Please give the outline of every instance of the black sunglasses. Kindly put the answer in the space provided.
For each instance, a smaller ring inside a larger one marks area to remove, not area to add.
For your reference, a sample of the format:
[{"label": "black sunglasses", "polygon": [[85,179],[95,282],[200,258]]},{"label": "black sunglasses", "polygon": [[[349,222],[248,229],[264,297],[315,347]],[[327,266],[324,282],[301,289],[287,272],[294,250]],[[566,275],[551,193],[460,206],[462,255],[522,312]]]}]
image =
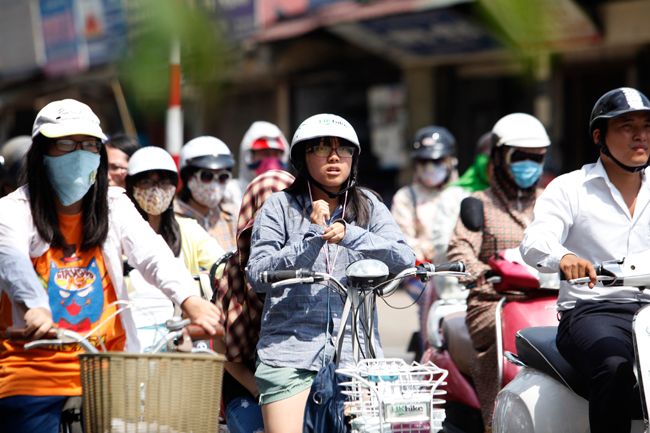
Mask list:
[{"label": "black sunglasses", "polygon": [[204,183],[209,183],[213,181],[216,177],[219,183],[225,183],[229,181],[231,177],[231,173],[226,171],[224,172],[220,172],[216,173],[212,171],[208,170],[199,170],[199,179]]},{"label": "black sunglasses", "polygon": [[510,151],[509,158],[509,163],[518,162],[528,160],[533,161],[538,163],[542,163],[545,157],[545,153],[543,154],[533,153],[527,152],[520,150],[514,149]]}]

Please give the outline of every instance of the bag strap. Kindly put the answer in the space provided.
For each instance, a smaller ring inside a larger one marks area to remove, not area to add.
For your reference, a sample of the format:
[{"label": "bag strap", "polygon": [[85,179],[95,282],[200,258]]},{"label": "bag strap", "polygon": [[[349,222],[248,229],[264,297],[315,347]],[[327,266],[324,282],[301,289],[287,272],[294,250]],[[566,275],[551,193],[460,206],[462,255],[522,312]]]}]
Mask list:
[{"label": "bag strap", "polygon": [[351,307],[351,302],[348,296],[346,299],[341,317],[339,328],[337,334],[337,341],[336,339],[337,346],[334,353],[334,356],[337,367],[338,365],[340,352],[342,354],[343,342],[345,335],[345,329],[348,319],[350,315]]}]

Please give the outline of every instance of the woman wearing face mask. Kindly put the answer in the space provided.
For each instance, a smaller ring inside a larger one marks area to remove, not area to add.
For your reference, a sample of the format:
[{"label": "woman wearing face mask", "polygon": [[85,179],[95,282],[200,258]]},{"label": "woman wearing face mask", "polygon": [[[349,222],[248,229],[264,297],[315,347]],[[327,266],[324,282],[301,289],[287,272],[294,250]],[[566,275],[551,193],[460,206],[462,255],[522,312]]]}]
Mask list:
[{"label": "woman wearing face mask", "polygon": [[235,162],[231,152],[225,143],[217,138],[209,136],[202,136],[191,140],[182,147],[180,155],[180,174],[183,185],[175,204],[175,212],[179,215],[195,219],[210,235],[214,237],[222,248],[227,251],[233,251],[236,247],[236,240],[237,206],[227,192],[227,188],[232,176],[232,169]]},{"label": "woman wearing face mask", "polygon": [[[448,260],[462,260],[472,277],[465,282],[471,287],[468,299],[466,322],[477,354],[477,362],[473,364],[472,374],[479,398],[486,431],[489,431],[494,403],[498,389],[495,317],[496,305],[503,295],[497,294],[492,285],[486,281],[485,273],[489,270],[488,259],[499,251],[518,247],[523,238],[524,230],[532,220],[535,201],[541,191],[537,186],[543,170],[544,157],[551,142],[543,125],[533,116],[522,113],[513,113],[503,117],[493,126],[492,133],[493,145],[490,156],[492,168],[489,189],[471,194],[483,204],[482,227],[479,231],[470,231],[459,219],[449,245]],[[507,296],[517,297],[522,295],[512,294]]]},{"label": "woman wearing face mask", "polygon": [[[208,271],[214,262],[225,253],[217,243],[195,220],[174,215],[173,200],[178,182],[178,173],[171,155],[162,148],[149,146],[135,152],[128,163],[128,174],[125,180],[127,193],[140,213],[156,233],[160,234],[174,254],[193,275]],[[129,274],[132,293],[131,298],[133,302],[134,318],[141,344],[145,351],[157,342],[165,332],[165,322],[174,315],[174,306],[160,291],[145,281],[141,273],[133,269]],[[195,286],[194,294],[199,296],[198,286]]]},{"label": "woman wearing face mask", "polygon": [[[334,348],[331,336],[336,335],[343,306],[341,297],[328,286],[320,284],[302,284],[274,289],[260,279],[260,272],[304,268],[320,272],[327,272],[344,279],[346,266],[364,257],[382,260],[393,274],[415,263],[415,258],[386,207],[373,193],[356,185],[357,169],[361,149],[356,133],[350,124],[341,117],[330,114],[318,114],[305,120],[295,132],[290,149],[290,159],[297,172],[296,181],[287,189],[268,198],[257,215],[251,237],[251,252],[246,273],[253,290],[266,295],[257,350],[259,362],[255,373],[266,433],[302,433],[305,403],[315,374],[331,358]],[[345,344],[339,361],[344,364],[352,361],[351,344]],[[360,343],[363,348],[363,335]]]},{"label": "woman wearing face mask", "polygon": [[446,128],[438,126],[428,126],[417,131],[413,144],[411,156],[414,162],[414,175],[412,183],[399,189],[394,196],[391,209],[394,218],[419,261],[446,262],[446,252],[449,239],[457,218],[461,200],[468,194],[458,187],[449,187],[449,184],[458,178],[456,154],[456,140]]},{"label": "woman wearing face mask", "polygon": [[[448,243],[457,220],[461,201],[468,193],[460,187],[449,185],[458,179],[456,153],[456,142],[454,137],[446,128],[438,126],[429,126],[416,131],[411,156],[414,163],[414,174],[412,183],[399,189],[394,196],[391,208],[392,214],[410,246],[415,253],[418,261],[438,263],[445,262]],[[402,286],[418,304],[418,311],[420,322],[419,345],[416,358],[424,351],[426,340],[426,320],[428,308],[435,298],[441,295],[462,297],[462,293],[455,279],[435,277],[424,294],[425,285],[416,277],[403,282]]]},{"label": "woman wearing face mask", "polygon": [[235,190],[233,196],[237,198],[235,202],[240,204],[242,195],[253,178],[269,170],[288,170],[289,145],[284,135],[277,125],[266,121],[254,121],[245,133],[240,144],[239,157],[238,178],[229,184],[229,190]]},{"label": "woman wearing face mask", "polygon": [[[131,312],[127,310],[116,316],[115,300],[128,301],[128,294],[124,284],[122,256],[126,256],[129,264],[139,270],[146,280],[160,289],[185,311],[191,320],[214,334],[219,326],[220,313],[217,307],[192,294],[193,278],[143,219],[121,189],[108,187],[106,150],[102,142],[106,139],[97,117],[88,106],[75,100],[67,99],[50,103],[38,113],[33,127],[31,147],[27,154],[26,185],[0,200],[0,330],[12,326],[25,327],[32,337],[38,338],[54,326],[71,329],[84,334],[94,330],[88,341],[98,346],[102,344],[109,350],[139,351],[139,345]],[[0,417],[4,431],[57,433],[59,428],[61,409],[68,397],[81,395],[78,356],[80,351],[75,348],[63,351],[59,347],[25,350],[22,342],[0,340]]]}]

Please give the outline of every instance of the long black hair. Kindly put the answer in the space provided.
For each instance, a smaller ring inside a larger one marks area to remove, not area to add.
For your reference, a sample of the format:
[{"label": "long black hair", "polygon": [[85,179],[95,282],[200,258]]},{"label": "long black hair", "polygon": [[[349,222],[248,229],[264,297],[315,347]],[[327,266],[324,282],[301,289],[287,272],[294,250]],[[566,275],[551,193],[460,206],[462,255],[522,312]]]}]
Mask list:
[{"label": "long black hair", "polygon": [[[29,199],[32,218],[39,234],[43,240],[49,243],[52,247],[59,248],[66,246],[65,240],[60,230],[55,201],[55,192],[48,178],[43,159],[48,148],[54,140],[39,134],[33,140],[27,155],[25,176],[29,191]],[[96,247],[101,247],[107,237],[109,223],[108,210],[108,176],[107,171],[108,161],[106,149],[102,144],[100,150],[100,162],[95,181],[82,199],[82,212],[83,216],[82,239],[79,249],[83,251]]]},{"label": "long black hair", "polygon": [[[355,150],[352,163],[350,175],[347,181],[354,181],[353,185],[347,192],[348,196],[346,208],[345,221],[349,223],[353,222],[362,227],[367,227],[370,219],[370,203],[367,194],[373,192],[365,188],[359,187],[356,183],[359,152]],[[296,197],[303,194],[309,194],[308,184],[310,183],[310,177],[305,160],[305,150],[311,145],[319,142],[321,138],[316,138],[296,144],[298,147],[293,151],[295,158],[293,162],[297,172],[296,180],[285,190],[290,194]],[[343,200],[343,195],[338,200]],[[349,145],[354,146],[350,142]]]},{"label": "long black hair", "polygon": [[[172,200],[166,210],[161,213],[161,218],[160,222],[159,233],[173,252],[175,256],[179,256],[181,249],[181,240],[182,242],[180,227],[175,217]],[[133,190],[138,181],[144,178],[153,171],[142,172],[132,176],[127,176],[125,181],[127,195],[131,200],[144,219],[148,221],[148,214],[142,209],[133,195]],[[153,170],[159,174],[161,178],[169,178],[175,187],[178,185],[178,176],[167,170]]]},{"label": "long black hair", "polygon": [[185,203],[189,203],[192,198],[192,193],[189,188],[188,184],[191,178],[201,168],[188,165],[181,169],[180,176],[182,181],[182,185],[181,189],[178,194],[178,198]]}]

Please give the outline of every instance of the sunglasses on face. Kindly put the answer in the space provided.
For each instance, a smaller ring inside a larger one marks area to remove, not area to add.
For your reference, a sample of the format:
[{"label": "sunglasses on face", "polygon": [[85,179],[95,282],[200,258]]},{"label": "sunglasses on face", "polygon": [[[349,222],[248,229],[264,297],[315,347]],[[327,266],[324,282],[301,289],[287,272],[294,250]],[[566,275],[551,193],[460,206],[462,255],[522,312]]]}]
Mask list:
[{"label": "sunglasses on face", "polygon": [[354,154],[356,148],[354,146],[344,145],[339,145],[338,147],[334,147],[331,143],[327,142],[320,142],[310,146],[306,149],[307,153],[312,153],[317,156],[322,157],[327,157],[331,155],[334,149],[336,153],[340,158],[351,158]]},{"label": "sunglasses on face", "polygon": [[538,163],[542,163],[545,157],[545,153],[540,154],[536,153],[527,152],[520,150],[514,149],[509,152],[509,163],[511,163],[528,160],[533,161]]},{"label": "sunglasses on face", "polygon": [[197,173],[198,178],[204,183],[208,183],[212,182],[216,179],[218,182],[223,184],[229,181],[232,176],[230,172],[226,171],[219,172],[215,172],[208,170],[199,170]]},{"label": "sunglasses on face", "polygon": [[95,139],[91,139],[78,141],[71,139],[56,139],[54,142],[54,147],[59,151],[67,153],[79,149],[94,153],[98,153],[101,146],[101,142]]}]

